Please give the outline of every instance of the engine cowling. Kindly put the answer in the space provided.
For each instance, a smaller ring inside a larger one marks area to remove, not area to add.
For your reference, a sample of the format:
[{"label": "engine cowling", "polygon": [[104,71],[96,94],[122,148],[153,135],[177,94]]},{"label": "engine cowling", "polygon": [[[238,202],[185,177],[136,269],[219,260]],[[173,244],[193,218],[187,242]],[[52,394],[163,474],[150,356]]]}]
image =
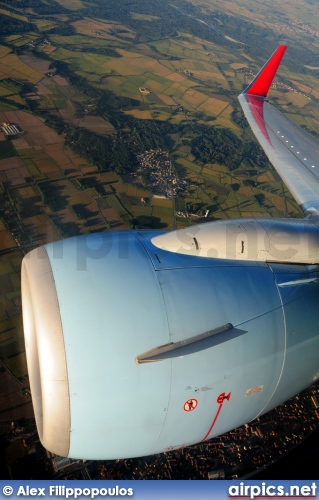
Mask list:
[{"label": "engine cowling", "polygon": [[143,456],[189,445],[224,433],[249,421],[290,397],[315,381],[319,369],[317,358],[318,347],[319,293],[317,266],[230,260],[189,255],[164,250],[152,244],[161,234],[153,232],[124,231],[80,236],[49,244],[32,251],[24,258],[22,268],[22,291],[25,340],[31,391],[39,435],[43,445],[58,455],[90,459],[111,459]]}]

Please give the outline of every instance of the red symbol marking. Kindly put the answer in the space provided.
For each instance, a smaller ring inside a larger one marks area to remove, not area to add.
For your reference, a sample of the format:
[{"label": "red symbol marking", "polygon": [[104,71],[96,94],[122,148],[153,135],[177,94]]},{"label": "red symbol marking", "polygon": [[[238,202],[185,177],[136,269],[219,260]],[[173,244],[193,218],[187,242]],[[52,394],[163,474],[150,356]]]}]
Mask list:
[{"label": "red symbol marking", "polygon": [[229,393],[226,397],[225,391],[224,393],[220,394],[217,399],[217,403],[220,404],[222,404],[224,401],[226,398],[229,402],[231,393]]},{"label": "red symbol marking", "polygon": [[213,421],[208,431],[205,436],[202,440],[202,442],[206,440],[211,432],[217,420],[223,406],[223,404],[225,400],[230,401],[231,391],[227,396],[225,392],[223,393],[221,393],[216,400],[219,405],[219,407],[217,411]]},{"label": "red symbol marking", "polygon": [[198,400],[194,398],[187,400],[184,405],[184,411],[189,412],[194,410],[198,405]]}]

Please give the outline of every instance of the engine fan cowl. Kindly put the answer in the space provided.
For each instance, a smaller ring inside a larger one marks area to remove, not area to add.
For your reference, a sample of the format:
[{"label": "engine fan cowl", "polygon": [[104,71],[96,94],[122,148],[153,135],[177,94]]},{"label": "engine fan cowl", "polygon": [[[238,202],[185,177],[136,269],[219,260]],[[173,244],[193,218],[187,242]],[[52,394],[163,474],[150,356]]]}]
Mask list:
[{"label": "engine fan cowl", "polygon": [[[38,430],[42,444],[55,454],[77,458],[124,458],[136,455],[136,449],[140,450],[140,455],[150,454],[165,419],[163,408],[168,405],[170,374],[162,364],[144,369],[142,378],[135,360],[136,355],[153,347],[155,343],[161,346],[170,340],[161,290],[148,254],[138,240],[128,232],[81,236],[46,245],[30,252],[23,260],[22,277],[23,314],[29,377]],[[155,377],[163,382],[154,390],[153,383]]]}]

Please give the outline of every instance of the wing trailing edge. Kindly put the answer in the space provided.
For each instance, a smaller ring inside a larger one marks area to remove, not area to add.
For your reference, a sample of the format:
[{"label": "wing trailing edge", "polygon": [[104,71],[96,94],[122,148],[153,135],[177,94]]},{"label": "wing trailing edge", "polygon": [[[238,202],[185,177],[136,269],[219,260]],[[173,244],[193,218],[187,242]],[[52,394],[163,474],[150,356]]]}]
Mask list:
[{"label": "wing trailing edge", "polygon": [[280,45],[253,81],[239,97],[239,101],[252,130],[264,151],[291,193],[307,216],[319,216],[319,145],[318,141],[290,120],[270,104],[266,99],[268,91],[287,47]]}]

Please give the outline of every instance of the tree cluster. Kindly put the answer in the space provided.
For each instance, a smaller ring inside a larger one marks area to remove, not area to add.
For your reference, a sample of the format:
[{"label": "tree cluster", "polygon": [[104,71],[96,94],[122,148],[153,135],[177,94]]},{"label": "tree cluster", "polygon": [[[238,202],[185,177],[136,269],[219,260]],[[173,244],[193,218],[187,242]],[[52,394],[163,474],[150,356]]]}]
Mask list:
[{"label": "tree cluster", "polygon": [[65,134],[65,140],[66,144],[76,151],[78,154],[97,166],[100,170],[109,170],[114,171],[119,174],[124,174],[135,169],[136,165],[136,159],[129,145],[120,134],[113,137],[98,135],[88,130],[73,126],[69,126]]},{"label": "tree cluster", "polygon": [[27,23],[21,20],[14,18],[10,17],[10,18],[6,15],[0,14],[0,31],[1,35],[3,35],[7,36],[11,34],[23,33],[26,32],[30,31],[30,25]]},{"label": "tree cluster", "polygon": [[238,168],[241,164],[243,160],[248,159],[255,163],[260,167],[263,168],[267,165],[268,161],[267,157],[258,145],[254,142],[243,142],[229,130],[213,128],[205,125],[201,125],[197,127],[199,133],[197,137],[192,140],[191,145],[191,153],[195,156],[196,160],[202,163],[217,163],[225,165],[231,170]]},{"label": "tree cluster", "polygon": [[64,7],[60,4],[54,0],[46,0],[45,2],[42,0],[2,0],[1,4],[4,4],[9,7],[24,9],[34,9],[35,13],[42,15],[49,14],[61,14],[62,12],[67,13],[70,11]]}]

